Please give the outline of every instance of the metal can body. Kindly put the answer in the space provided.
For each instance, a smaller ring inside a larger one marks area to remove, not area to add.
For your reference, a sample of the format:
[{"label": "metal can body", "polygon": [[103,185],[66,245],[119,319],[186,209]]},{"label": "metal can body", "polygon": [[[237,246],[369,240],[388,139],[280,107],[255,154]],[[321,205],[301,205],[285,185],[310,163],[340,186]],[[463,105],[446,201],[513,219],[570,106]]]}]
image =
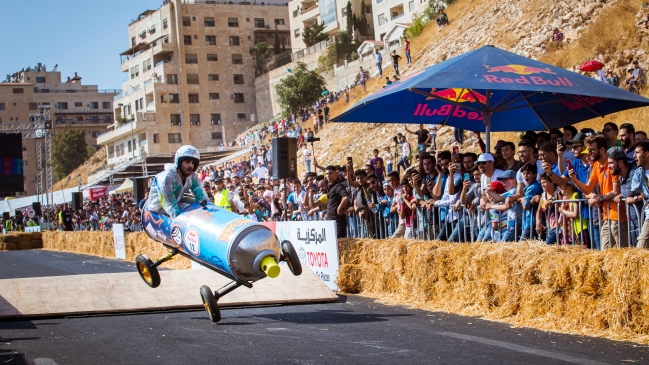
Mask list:
[{"label": "metal can body", "polygon": [[217,269],[222,272],[231,275],[240,280],[249,281],[256,281],[266,276],[259,267],[262,259],[268,256],[273,256],[278,262],[280,258],[280,251],[278,241],[274,233],[269,229],[253,221],[231,212],[217,207],[210,203],[204,208],[198,203],[193,203],[184,208],[182,212],[174,219],[144,209],[142,220],[144,229],[151,238],[184,252],[203,265]]}]

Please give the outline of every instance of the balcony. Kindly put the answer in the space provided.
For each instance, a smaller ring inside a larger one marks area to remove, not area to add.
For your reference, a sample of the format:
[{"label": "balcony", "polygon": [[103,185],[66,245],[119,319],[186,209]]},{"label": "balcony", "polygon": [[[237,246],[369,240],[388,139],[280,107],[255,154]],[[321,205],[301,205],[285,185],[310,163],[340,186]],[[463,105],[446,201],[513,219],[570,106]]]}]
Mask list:
[{"label": "balcony", "polygon": [[113,130],[109,131],[98,136],[97,140],[97,144],[104,145],[114,142],[131,135],[145,130],[156,125],[155,117],[155,113],[137,112],[135,120],[117,127]]},{"label": "balcony", "polygon": [[166,43],[163,41],[156,44],[153,48],[153,54],[154,56],[170,54],[174,52],[174,48],[172,43],[168,42]]}]

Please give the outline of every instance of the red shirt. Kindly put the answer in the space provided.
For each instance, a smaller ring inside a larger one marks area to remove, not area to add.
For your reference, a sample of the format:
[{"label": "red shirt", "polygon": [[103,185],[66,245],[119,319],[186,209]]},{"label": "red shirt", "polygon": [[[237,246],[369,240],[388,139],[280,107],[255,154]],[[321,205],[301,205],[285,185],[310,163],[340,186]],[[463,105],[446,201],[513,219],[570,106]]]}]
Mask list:
[{"label": "red shirt", "polygon": [[405,47],[405,51],[409,51],[410,49],[410,43],[407,39],[405,42],[406,46]]}]

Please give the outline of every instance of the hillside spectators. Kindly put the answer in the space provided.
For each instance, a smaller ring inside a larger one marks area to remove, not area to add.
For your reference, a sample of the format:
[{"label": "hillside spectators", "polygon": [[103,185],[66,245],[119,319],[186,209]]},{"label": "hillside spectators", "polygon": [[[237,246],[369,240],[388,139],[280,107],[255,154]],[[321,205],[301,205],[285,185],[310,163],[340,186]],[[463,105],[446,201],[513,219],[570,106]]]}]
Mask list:
[{"label": "hillside spectators", "polygon": [[409,130],[407,126],[405,128],[406,132],[411,133],[409,134],[417,135],[417,151],[420,153],[425,153],[427,146],[430,142],[432,138],[428,130],[424,128],[424,124],[419,124],[419,130],[414,132]]}]

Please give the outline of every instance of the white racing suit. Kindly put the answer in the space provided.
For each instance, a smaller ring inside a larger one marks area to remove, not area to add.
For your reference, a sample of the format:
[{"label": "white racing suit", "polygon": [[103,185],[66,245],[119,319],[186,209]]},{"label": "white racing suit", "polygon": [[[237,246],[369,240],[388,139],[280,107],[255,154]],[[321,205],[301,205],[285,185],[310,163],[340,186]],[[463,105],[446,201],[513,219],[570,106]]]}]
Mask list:
[{"label": "white racing suit", "polygon": [[[169,164],[165,166],[165,170],[154,177],[147,201],[147,208],[148,210],[174,218],[181,212],[182,208],[179,204],[181,200],[185,203],[201,202],[209,198],[208,197],[196,172],[194,172],[185,179],[184,186],[180,175],[174,166]],[[190,201],[182,198],[187,191],[193,193],[195,201]]]}]

